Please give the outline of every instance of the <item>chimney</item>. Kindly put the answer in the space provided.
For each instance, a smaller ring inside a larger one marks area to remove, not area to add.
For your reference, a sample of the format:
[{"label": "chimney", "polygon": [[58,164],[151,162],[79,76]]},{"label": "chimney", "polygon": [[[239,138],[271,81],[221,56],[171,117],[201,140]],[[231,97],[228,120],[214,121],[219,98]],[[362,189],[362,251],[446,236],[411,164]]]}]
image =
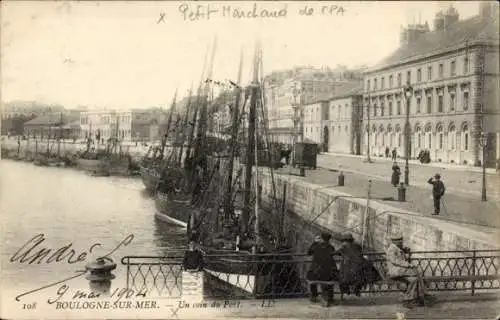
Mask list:
[{"label": "chimney", "polygon": [[434,19],[434,29],[435,31],[439,31],[444,30],[444,16],[442,12],[441,11],[437,13]]},{"label": "chimney", "polygon": [[447,28],[451,25],[459,20],[459,15],[456,9],[452,6],[450,6],[446,12],[444,16],[444,27]]},{"label": "chimney", "polygon": [[479,14],[482,19],[491,19],[496,17],[494,16],[498,16],[498,5],[495,3],[490,2],[486,1],[484,1],[480,3],[480,5]]}]

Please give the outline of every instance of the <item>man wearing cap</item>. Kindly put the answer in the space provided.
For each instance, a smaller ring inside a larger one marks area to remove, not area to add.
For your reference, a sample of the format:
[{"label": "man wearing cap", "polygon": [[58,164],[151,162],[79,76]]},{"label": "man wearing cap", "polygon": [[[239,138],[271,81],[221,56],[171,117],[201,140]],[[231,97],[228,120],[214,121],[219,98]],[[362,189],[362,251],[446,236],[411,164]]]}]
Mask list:
[{"label": "man wearing cap", "polygon": [[[311,281],[333,281],[337,280],[337,275],[338,273],[336,263],[333,256],[335,252],[334,248],[330,243],[331,235],[327,233],[322,233],[320,239],[317,237],[311,246],[308,251],[308,255],[312,255],[312,261],[310,269],[307,275],[307,279]],[[321,287],[324,300],[323,302],[323,306],[328,307],[333,303],[333,295],[334,297],[333,285],[326,284],[322,284]],[[318,301],[318,284],[310,284],[311,298],[312,303]]]},{"label": "man wearing cap", "polygon": [[440,179],[440,174],[436,173],[433,180],[432,176],[428,181],[428,183],[433,185],[433,189],[432,191],[434,203],[434,211],[433,215],[439,215],[440,211],[440,204],[441,198],[444,194],[445,192],[445,188],[444,184]]},{"label": "man wearing cap", "polygon": [[391,243],[386,250],[387,268],[387,275],[391,278],[405,282],[407,285],[407,289],[404,295],[404,302],[405,306],[410,307],[414,305],[424,305],[425,287],[422,277],[417,267],[411,264],[406,260],[405,251],[403,244],[403,238],[401,235],[397,235],[391,238]]},{"label": "man wearing cap", "polygon": [[341,236],[342,245],[337,251],[342,255],[343,259],[340,270],[339,286],[342,293],[350,294],[353,293],[358,296],[360,296],[361,290],[368,284],[378,281],[382,279],[379,273],[370,261],[364,258],[361,245],[355,242],[351,233],[346,233]]}]

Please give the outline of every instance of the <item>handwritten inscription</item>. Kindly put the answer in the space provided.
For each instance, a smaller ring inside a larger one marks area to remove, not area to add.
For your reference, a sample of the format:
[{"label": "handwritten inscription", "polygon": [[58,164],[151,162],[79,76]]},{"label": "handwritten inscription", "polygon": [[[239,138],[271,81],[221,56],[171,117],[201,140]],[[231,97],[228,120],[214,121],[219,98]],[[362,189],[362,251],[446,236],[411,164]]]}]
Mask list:
[{"label": "handwritten inscription", "polygon": [[[89,248],[88,252],[82,252],[75,258],[76,251],[72,247],[72,242],[55,250],[41,247],[43,248],[38,247],[46,240],[44,234],[38,234],[29,240],[10,258],[10,262],[15,262],[31,264],[35,263],[39,264],[43,262],[49,264],[53,262],[60,262],[64,260],[70,264],[85,261],[88,253],[92,253],[93,249],[101,245],[100,243],[92,244]],[[39,251],[35,250],[39,249]]]},{"label": "handwritten inscription", "polygon": [[[193,4],[183,3],[178,7],[178,11],[184,21],[189,21],[210,20],[215,18],[248,19],[276,19],[288,17],[290,9],[286,3],[277,7],[272,7],[267,4],[262,4],[254,3],[250,6],[241,7],[230,5],[224,5],[220,6],[208,4]],[[294,14],[301,16],[315,16],[319,15],[326,16],[343,16],[346,11],[345,7],[335,4],[330,5],[307,5],[295,10]],[[165,13],[161,12],[157,23],[161,21],[165,22]]]},{"label": "handwritten inscription", "polygon": [[[56,293],[56,297],[48,299],[47,303],[52,304],[56,303],[58,307],[56,308],[66,308],[58,306],[67,306],[67,308],[71,308],[71,302],[64,302],[62,298],[68,298],[71,300],[94,300],[102,297],[101,293],[97,292],[81,290],[77,290],[74,292],[69,292],[70,287],[65,284],[58,289]],[[110,295],[106,297],[110,300],[116,305],[123,299],[145,298],[147,290],[144,288],[138,291],[132,289],[126,288],[116,288]],[[126,304],[122,304],[123,307]]]},{"label": "handwritten inscription", "polygon": [[[23,263],[30,264],[36,263],[40,264],[44,262],[47,264],[64,261],[69,264],[72,264],[85,261],[88,255],[97,247],[102,245],[99,243],[95,243],[89,246],[88,253],[87,251],[81,252],[75,259],[76,251],[72,247],[72,242],[55,250],[53,249],[43,247],[39,247],[45,240],[45,234],[38,234],[29,240],[17,251],[13,255],[10,259],[11,263],[17,262],[23,264]],[[38,288],[22,293],[15,298],[16,301],[20,301],[20,298],[33,293],[68,281],[82,276],[86,273],[86,269],[82,271],[76,271],[74,275]],[[131,234],[126,237],[112,250],[102,257],[108,257],[122,247],[129,245],[134,238],[135,235]]]}]

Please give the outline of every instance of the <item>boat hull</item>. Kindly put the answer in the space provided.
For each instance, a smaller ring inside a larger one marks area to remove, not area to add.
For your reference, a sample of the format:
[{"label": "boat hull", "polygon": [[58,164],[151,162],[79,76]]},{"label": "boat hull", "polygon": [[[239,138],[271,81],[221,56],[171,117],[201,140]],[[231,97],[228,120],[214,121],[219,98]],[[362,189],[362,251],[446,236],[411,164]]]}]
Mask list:
[{"label": "boat hull", "polygon": [[77,167],[80,169],[88,171],[100,171],[105,169],[106,165],[103,160],[97,159],[88,159],[78,158],[77,160],[76,158]]},{"label": "boat hull", "polygon": [[158,175],[157,170],[146,167],[142,165],[140,165],[140,173],[142,181],[147,191],[152,192],[154,192],[159,180],[159,173]]},{"label": "boat hull", "polygon": [[187,228],[189,217],[187,210],[187,205],[189,202],[188,196],[180,195],[169,195],[163,192],[159,191],[155,193],[156,218],[160,221],[171,224]]},{"label": "boat hull", "polygon": [[129,175],[129,161],[127,158],[113,159],[91,159],[78,158],[76,161],[77,166],[79,169],[92,172],[98,175]]}]

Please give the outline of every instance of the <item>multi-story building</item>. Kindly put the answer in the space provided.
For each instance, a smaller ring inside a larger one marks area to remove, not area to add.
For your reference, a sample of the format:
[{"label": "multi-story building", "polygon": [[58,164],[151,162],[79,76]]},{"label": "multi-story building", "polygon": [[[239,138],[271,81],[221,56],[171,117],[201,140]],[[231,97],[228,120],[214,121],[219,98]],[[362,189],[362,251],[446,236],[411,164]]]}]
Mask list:
[{"label": "multi-story building", "polygon": [[303,120],[303,132],[304,138],[311,140],[319,144],[324,152],[333,152],[355,154],[360,154],[361,142],[361,138],[359,133],[362,120],[362,84],[358,84],[353,86],[350,90],[346,90],[328,99],[309,104],[303,106],[304,115]]},{"label": "multi-story building", "polygon": [[[492,166],[499,157],[499,127],[500,123],[499,106],[499,44],[498,3],[481,3],[479,15],[460,21],[458,13],[453,7],[436,15],[432,31],[421,25],[410,25],[403,34],[402,45],[392,54],[380,63],[366,72],[364,79],[364,94],[363,153],[366,153],[366,143],[370,143],[371,154],[380,155],[384,153],[385,148],[396,148],[401,157],[405,156],[405,138],[406,108],[409,107],[409,147],[410,157],[415,158],[421,150],[429,150],[432,161],[452,162],[462,164],[478,164],[483,160],[479,136],[481,132],[490,132],[485,162]],[[408,83],[412,89],[406,92],[405,87]],[[370,116],[370,124],[368,128],[368,116]]]},{"label": "multi-story building", "polygon": [[111,138],[117,137],[121,140],[131,140],[132,136],[132,111],[99,110],[84,111],[80,114],[81,138],[86,138],[90,137],[95,138],[98,133],[100,134],[100,138],[105,141]]},{"label": "multi-story building", "polygon": [[362,77],[361,70],[349,70],[345,67],[341,66],[333,70],[326,68],[300,67],[285,71],[274,72],[267,76],[265,80],[265,100],[270,133],[275,141],[283,143],[292,143],[294,134],[302,131],[302,128],[297,128],[297,120],[303,117],[302,105],[309,104],[319,100],[327,98],[342,91],[344,86],[360,82]]}]

